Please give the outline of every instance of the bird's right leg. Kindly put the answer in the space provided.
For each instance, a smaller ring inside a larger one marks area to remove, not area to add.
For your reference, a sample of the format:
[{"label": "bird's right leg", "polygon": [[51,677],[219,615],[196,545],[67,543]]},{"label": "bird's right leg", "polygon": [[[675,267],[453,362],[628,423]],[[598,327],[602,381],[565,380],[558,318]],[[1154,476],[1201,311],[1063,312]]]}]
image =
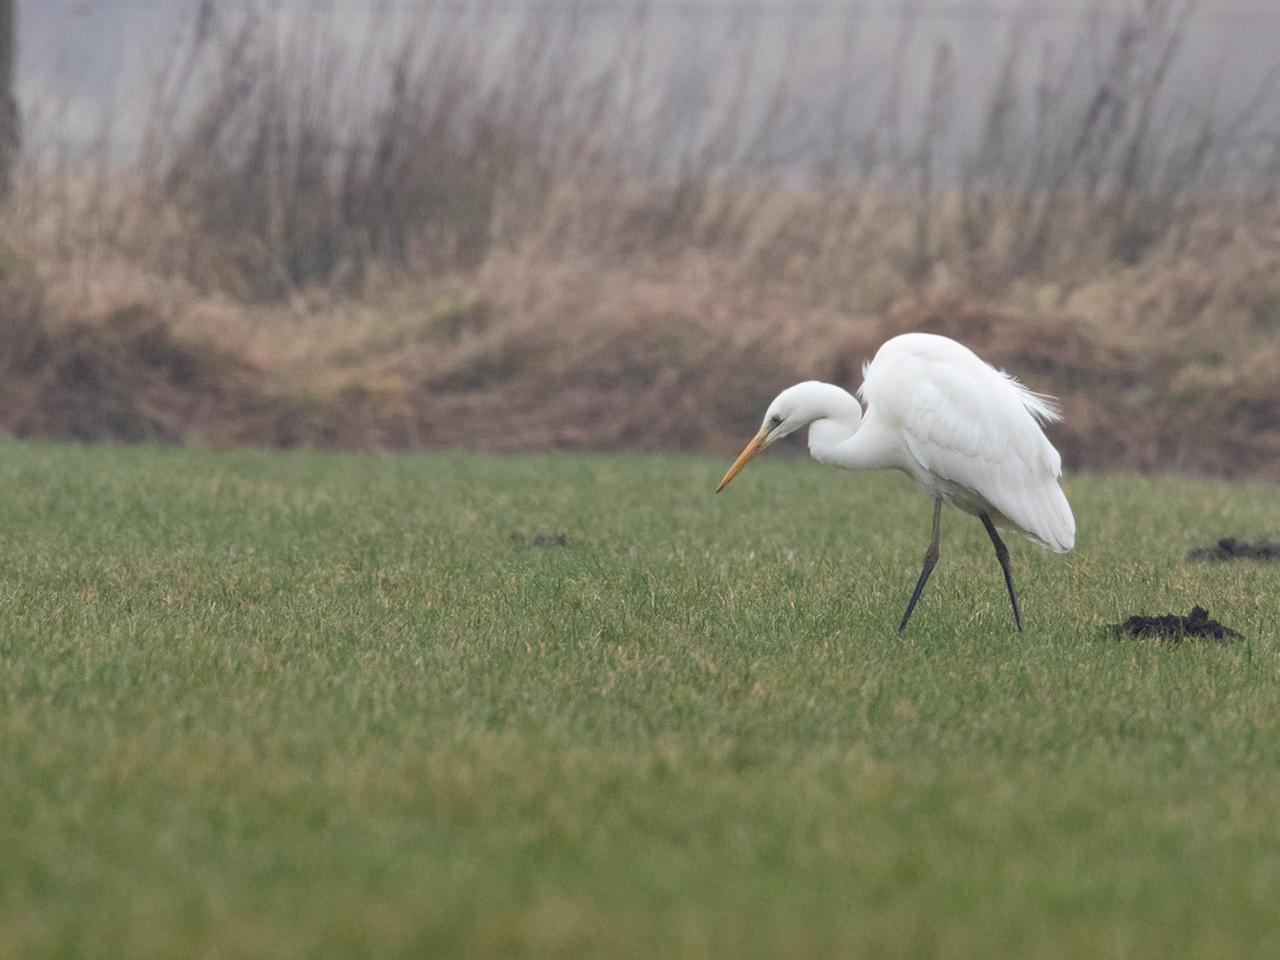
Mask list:
[{"label": "bird's right leg", "polygon": [[935,498],[932,528],[932,540],[924,556],[922,571],[898,628],[899,635],[904,632],[914,608],[939,557],[940,521],[942,506],[942,497]]},{"label": "bird's right leg", "polygon": [[1011,572],[1008,550],[989,515],[985,511],[979,516],[994,545],[998,560],[1001,565],[1013,611],[1016,627],[1020,633],[1023,629],[1019,604]]}]

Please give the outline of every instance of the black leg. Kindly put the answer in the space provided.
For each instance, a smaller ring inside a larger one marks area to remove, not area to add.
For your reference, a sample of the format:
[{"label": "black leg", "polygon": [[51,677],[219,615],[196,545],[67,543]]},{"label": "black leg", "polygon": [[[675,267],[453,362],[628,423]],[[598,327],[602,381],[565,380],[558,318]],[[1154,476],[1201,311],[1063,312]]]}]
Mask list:
[{"label": "black leg", "polygon": [[997,557],[1001,565],[1005,581],[1011,602],[1016,625],[1019,632],[1023,630],[1019,605],[1011,573],[1008,550],[999,535],[989,515],[984,512],[980,517],[994,545]]},{"label": "black leg", "polygon": [[938,559],[939,553],[940,521],[942,502],[942,498],[935,498],[932,529],[932,540],[924,556],[922,571],[898,628],[899,635],[904,632],[913,610]]}]

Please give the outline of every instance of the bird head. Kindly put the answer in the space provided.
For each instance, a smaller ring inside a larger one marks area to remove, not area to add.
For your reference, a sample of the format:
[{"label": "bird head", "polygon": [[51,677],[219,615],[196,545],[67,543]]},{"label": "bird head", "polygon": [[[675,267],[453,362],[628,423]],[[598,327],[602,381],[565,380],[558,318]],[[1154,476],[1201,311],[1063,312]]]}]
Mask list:
[{"label": "bird head", "polygon": [[856,401],[841,389],[832,385],[815,381],[807,381],[788,388],[778,395],[769,405],[760,429],[728,470],[716,491],[722,491],[753,456],[773,443],[820,419],[848,412],[844,408],[852,406],[860,417],[861,410]]}]

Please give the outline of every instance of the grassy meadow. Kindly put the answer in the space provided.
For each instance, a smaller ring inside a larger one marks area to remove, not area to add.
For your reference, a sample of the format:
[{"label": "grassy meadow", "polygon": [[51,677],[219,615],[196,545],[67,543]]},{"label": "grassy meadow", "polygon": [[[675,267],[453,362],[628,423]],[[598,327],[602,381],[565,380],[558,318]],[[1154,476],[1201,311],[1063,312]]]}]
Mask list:
[{"label": "grassy meadow", "polygon": [[[856,476],[775,455],[751,466],[724,495],[711,495],[725,463],[713,458],[209,453],[140,447],[86,448],[8,443],[0,461],[0,957],[987,957],[1273,957],[1280,953],[1280,664],[1275,623],[1280,567],[1183,563],[1187,549],[1229,533],[1247,537],[1275,531],[1280,489],[1166,478],[1072,476],[1067,485],[1079,519],[1079,549],[1065,558],[1010,540],[1028,631],[1015,634],[997,566],[977,521],[945,513],[941,561],[904,640],[893,633],[928,537],[929,504],[900,476]],[[1164,646],[1109,637],[1102,625],[1136,612],[1186,611],[1194,601],[1249,637],[1249,644]]]}]

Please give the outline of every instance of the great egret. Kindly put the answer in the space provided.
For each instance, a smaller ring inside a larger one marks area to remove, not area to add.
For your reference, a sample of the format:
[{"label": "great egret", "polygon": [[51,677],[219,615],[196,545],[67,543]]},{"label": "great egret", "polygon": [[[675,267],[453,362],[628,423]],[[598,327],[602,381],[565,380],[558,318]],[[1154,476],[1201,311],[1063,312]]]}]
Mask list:
[{"label": "great egret", "polygon": [[932,538],[924,557],[922,570],[898,629],[903,632],[938,558],[941,510],[944,500],[981,520],[996,550],[1019,632],[1022,621],[1006,548],[996,525],[1011,527],[1058,553],[1074,547],[1075,522],[1070,506],[1059,485],[1062,458],[1041,430],[1041,424],[1062,419],[1052,398],[1030,391],[1009,374],[994,368],[958,342],[936,334],[908,333],[885,342],[865,370],[859,394],[867,410],[844,388],[812,380],[785,389],[769,406],[761,428],[727,472],[716,491],[722,491],[754,455],[777,440],[809,425],[809,452],[814,459],[850,469],[900,469],[916,479],[934,498]]}]

